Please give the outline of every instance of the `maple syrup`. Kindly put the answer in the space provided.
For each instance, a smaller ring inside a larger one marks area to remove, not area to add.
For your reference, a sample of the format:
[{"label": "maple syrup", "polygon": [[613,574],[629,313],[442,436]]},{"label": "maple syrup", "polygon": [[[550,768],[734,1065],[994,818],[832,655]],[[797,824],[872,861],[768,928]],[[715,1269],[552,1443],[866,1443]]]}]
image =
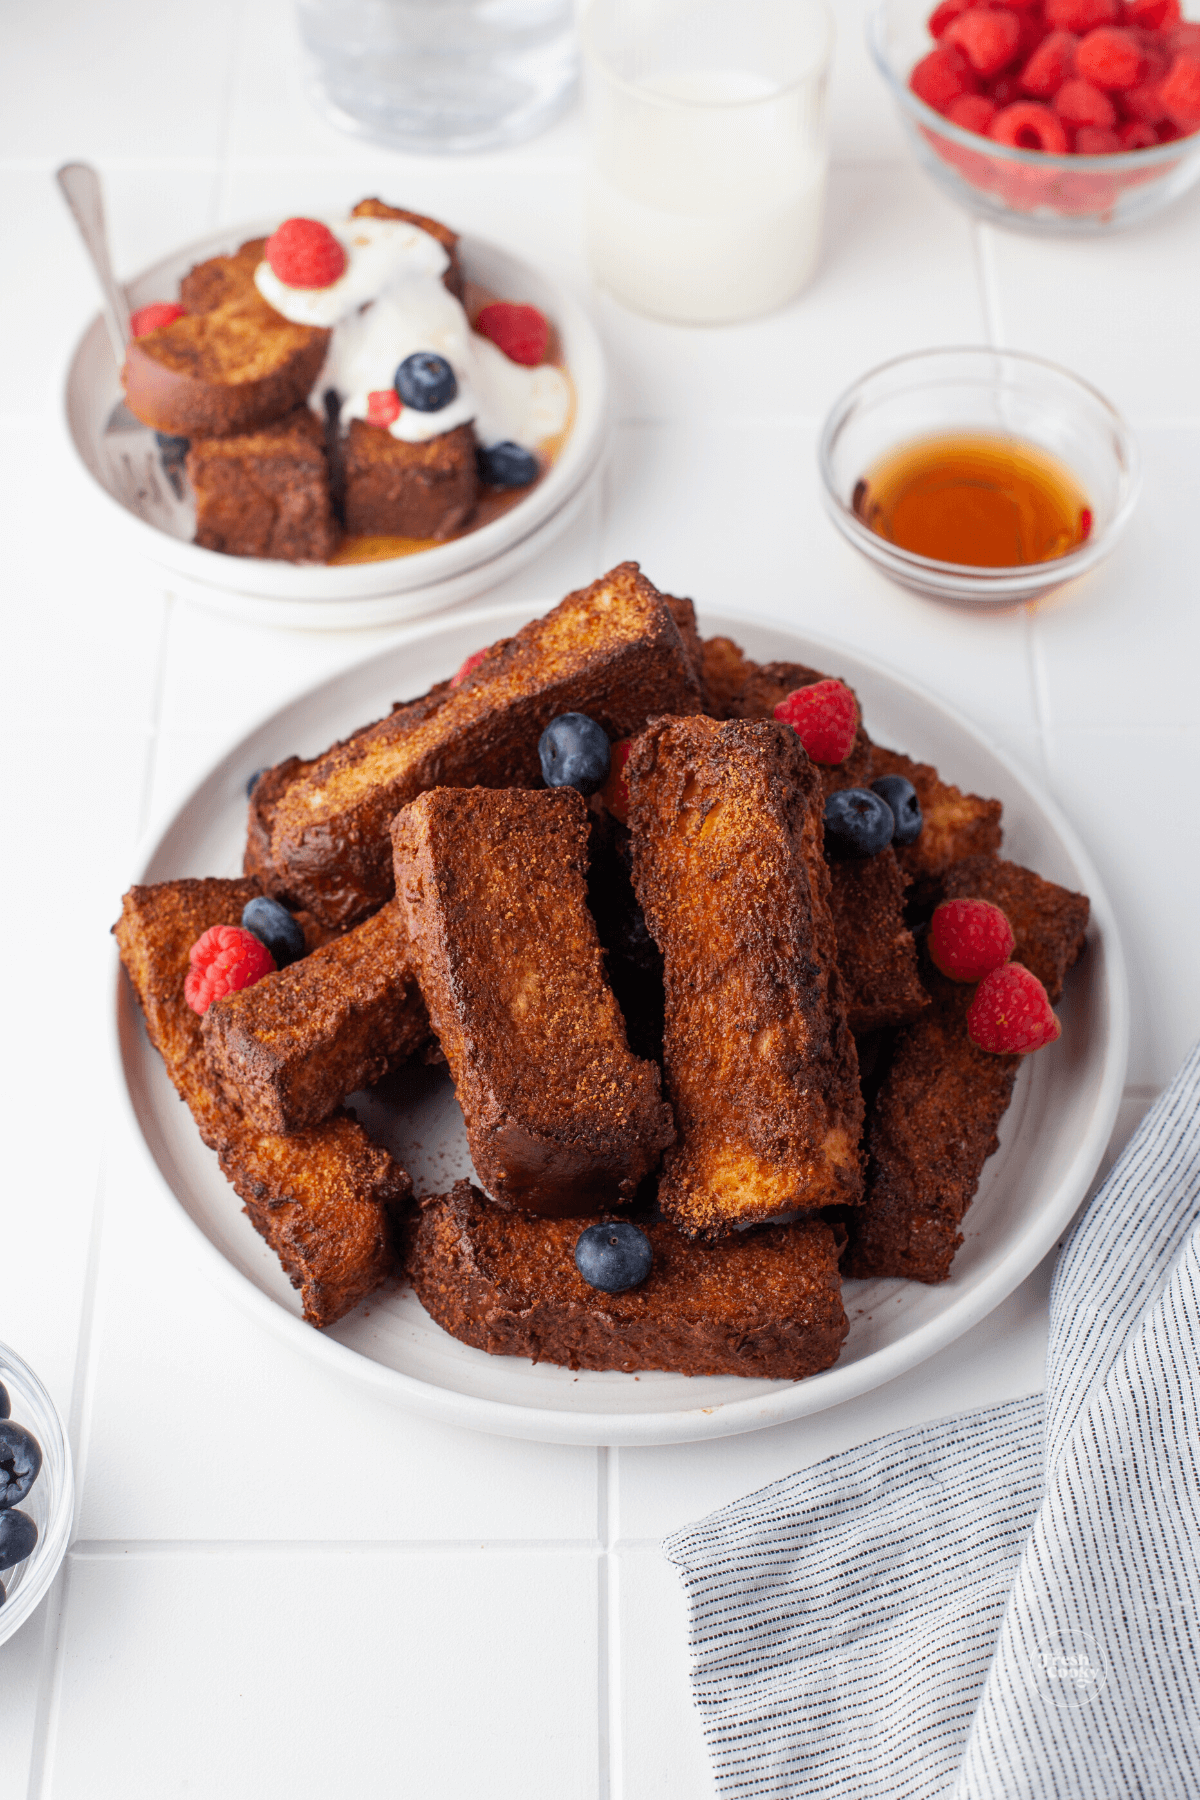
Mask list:
[{"label": "maple syrup", "polygon": [[1092,524],[1091,505],[1072,472],[1052,454],[1024,440],[980,433],[962,433],[918,439],[882,456],[855,485],[852,510],[872,531],[901,548],[937,561],[980,567],[1013,567],[1043,562],[1066,555],[1088,539]]}]

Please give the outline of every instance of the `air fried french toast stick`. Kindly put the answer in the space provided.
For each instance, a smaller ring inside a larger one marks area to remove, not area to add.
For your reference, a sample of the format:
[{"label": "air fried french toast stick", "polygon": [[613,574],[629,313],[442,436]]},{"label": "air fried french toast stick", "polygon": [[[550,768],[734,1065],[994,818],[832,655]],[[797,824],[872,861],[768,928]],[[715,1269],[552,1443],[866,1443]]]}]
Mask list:
[{"label": "air fried french toast stick", "polygon": [[818,1218],[731,1235],[716,1245],[688,1242],[664,1219],[640,1221],[653,1249],[653,1266],[643,1284],[619,1294],[604,1293],[584,1282],[573,1261],[579,1222],[500,1212],[466,1181],[450,1193],[423,1201],[410,1232],[409,1269],[414,1289],[428,1312],[450,1335],[490,1353],[524,1356],[577,1369],[670,1370],[689,1375],[726,1374],[797,1381],[834,1363],[848,1329],[840,1294],[837,1235]]},{"label": "air fried french toast stick", "polygon": [[822,852],[823,796],[819,777],[789,726],[772,721],[717,721],[699,718],[657,720],[634,743],[627,766],[636,889],[649,928],[663,953],[666,1003],[663,1065],[680,1141],[665,1159],[658,1204],[687,1236],[717,1237],[734,1227],[800,1209],[859,1201],[863,1187],[858,1148],[863,1113],[854,1043],[847,1024],[842,983],[835,960],[828,874]]},{"label": "air fried french toast stick", "polygon": [[1001,802],[964,792],[941,779],[936,768],[874,743],[872,747],[873,778],[895,773],[911,781],[917,792],[923,816],[922,833],[910,844],[896,847],[897,861],[913,887],[913,899],[918,905],[931,903],[939,881],[951,864],[969,856],[998,854],[1002,839]]},{"label": "air fried french toast stick", "polygon": [[330,926],[347,926],[376,909],[394,890],[388,826],[396,813],[420,793],[432,787],[539,787],[538,737],[554,716],[576,710],[592,716],[614,740],[634,735],[654,712],[695,713],[700,705],[698,684],[670,609],[636,564],[625,562],[492,650],[431,715],[411,729],[387,719],[327,755],[282,793],[275,808],[270,855],[278,888]]},{"label": "air fried french toast stick", "polygon": [[[933,1001],[928,1013],[900,1032],[867,1123],[868,1174],[865,1204],[847,1218],[851,1242],[842,1266],[847,1275],[907,1277],[933,1283],[946,1279],[962,1236],[958,1227],[977,1189],[984,1162],[998,1146],[997,1130],[1010,1101],[1020,1058],[981,1051],[968,1038],[965,1016],[976,988],[944,978],[926,959],[921,974]],[[1012,863],[981,855],[952,866],[944,883],[951,897],[986,898],[1006,910],[1017,940],[1014,957],[1040,976],[1054,1002],[1061,996],[1063,975],[1082,952],[1088,913],[1088,900]]]},{"label": "air fried french toast stick", "polygon": [[397,891],[429,1015],[452,1073],[476,1171],[493,1199],[503,1205],[552,1216],[585,1215],[629,1201],[675,1135],[655,1064],[631,1056],[586,898],[588,810],[575,789],[533,790],[433,789],[406,806],[393,823]]},{"label": "air fried french toast stick", "polygon": [[430,1038],[429,1022],[412,964],[406,929],[393,901],[362,924],[293,964],[213,1002],[202,1019],[202,1032],[211,1067],[226,1092],[258,1131],[287,1133],[330,1117],[349,1093],[372,1085],[419,1050]]},{"label": "air fried french toast stick", "polygon": [[170,1078],[191,1111],[204,1142],[218,1153],[221,1169],[244,1202],[248,1218],[274,1251],[303,1301],[305,1317],[315,1325],[329,1325],[355,1307],[395,1269],[392,1214],[412,1196],[409,1176],[344,1113],[288,1136],[259,1133],[221,1092],[214,1078],[202,1043],[201,1020],[183,997],[191,945],[213,924],[238,922],[244,904],[260,890],[251,880],[177,880],[133,888],[123,898],[121,916],[114,928],[123,962],[143,1011],[150,1040],[163,1057]]}]

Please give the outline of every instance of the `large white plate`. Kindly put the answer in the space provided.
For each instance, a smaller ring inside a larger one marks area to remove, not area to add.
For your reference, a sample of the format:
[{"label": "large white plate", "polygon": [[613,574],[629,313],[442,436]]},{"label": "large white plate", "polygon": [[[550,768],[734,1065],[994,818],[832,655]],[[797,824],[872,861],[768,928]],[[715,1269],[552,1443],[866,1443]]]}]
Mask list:
[{"label": "large white plate", "polygon": [[[1123,1087],[1129,1026],[1125,974],[1111,910],[1091,861],[1059,811],[965,720],[881,667],[840,646],[740,618],[707,616],[702,626],[734,635],[754,657],[796,660],[846,677],[859,691],[869,729],[882,742],[934,762],[956,784],[1003,800],[1006,854],[1092,899],[1089,943],[1062,1004],[1063,1039],[1022,1066],[996,1155],[988,1161],[950,1280],[937,1287],[890,1280],[846,1283],[850,1334],[836,1366],[799,1383],[655,1373],[579,1373],[468,1349],[440,1330],[408,1290],[373,1295],[365,1306],[323,1334],[303,1323],[295,1294],[244,1216],[147,1042],[132,990],[118,973],[117,1022],[123,1077],[140,1132],[164,1182],[164,1196],[212,1274],[265,1324],[303,1351],[405,1405],[444,1420],[506,1435],[569,1443],[655,1444],[741,1433],[823,1409],[887,1381],[944,1346],[994,1308],[1041,1259],[1081,1202],[1107,1143]],[[233,749],[198,786],[148,850],[137,881],[240,873],[247,777],[292,752],[307,756],[455,670],[468,653],[547,609],[533,606],[480,609],[413,630],[402,645],[329,681],[279,711]],[[359,1113],[412,1173],[418,1194],[442,1191],[470,1166],[452,1090],[444,1073],[421,1068],[390,1078]]]},{"label": "large white plate", "polygon": [[[586,313],[562,287],[502,248],[466,235],[458,245],[465,276],[490,292],[538,306],[555,325],[575,391],[575,412],[569,436],[553,466],[524,500],[479,530],[414,555],[377,562],[326,566],[230,556],[191,543],[192,520],[179,516],[180,537],[149,522],[136,509],[137,473],[120,478],[102,444],[106,422],[123,393],[109,341],[99,315],[90,324],[71,359],[64,392],[67,429],[80,461],[118,509],[140,551],[171,572],[175,588],[207,607],[258,624],[317,629],[356,629],[418,617],[471,598],[525,566],[576,517],[603,462],[610,426],[606,363],[599,339]],[[197,262],[274,230],[278,219],[235,226],[186,245],[126,284],[131,308],[176,296],[181,277]]]}]

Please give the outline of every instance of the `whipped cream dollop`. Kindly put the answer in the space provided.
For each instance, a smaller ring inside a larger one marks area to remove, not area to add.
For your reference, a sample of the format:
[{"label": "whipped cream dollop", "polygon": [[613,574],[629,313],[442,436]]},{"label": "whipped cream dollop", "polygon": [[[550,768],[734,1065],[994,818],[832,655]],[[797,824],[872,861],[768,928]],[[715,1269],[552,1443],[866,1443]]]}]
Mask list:
[{"label": "whipped cream dollop", "polygon": [[455,399],[435,413],[404,406],[387,429],[394,438],[410,442],[426,441],[470,422],[484,448],[510,440],[529,450],[563,430],[570,410],[570,386],[562,370],[546,363],[532,368],[514,363],[491,342],[471,330],[466,312],[440,279],[449,265],[447,250],[427,232],[401,221],[366,218],[327,222],[346,253],[346,267],[337,281],[322,289],[288,288],[263,261],[255,272],[255,284],[268,303],[292,322],[332,329],[327,357],[309,400],[315,412],[324,414],[324,394],[332,387],[340,398],[340,423],[344,431],[352,419],[367,419],[370,393],[392,388],[398,365],[414,352],[433,352],[449,362],[458,384]]}]

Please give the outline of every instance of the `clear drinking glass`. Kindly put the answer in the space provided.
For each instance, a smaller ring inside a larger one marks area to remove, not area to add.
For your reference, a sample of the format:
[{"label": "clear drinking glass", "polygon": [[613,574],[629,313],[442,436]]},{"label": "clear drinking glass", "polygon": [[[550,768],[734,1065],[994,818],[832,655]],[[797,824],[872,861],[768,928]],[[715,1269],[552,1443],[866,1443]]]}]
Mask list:
[{"label": "clear drinking glass", "polygon": [[579,64],[573,0],[297,0],[297,19],[317,103],[337,127],[403,149],[426,152],[469,152],[515,143],[540,131],[568,105],[575,91]]},{"label": "clear drinking glass", "polygon": [[811,277],[818,259],[827,168],[825,92],[834,28],[824,0],[592,0],[582,26],[590,159],[586,203],[587,241],[594,274],[617,298],[646,313],[683,323],[723,323],[767,312],[787,300]]}]

